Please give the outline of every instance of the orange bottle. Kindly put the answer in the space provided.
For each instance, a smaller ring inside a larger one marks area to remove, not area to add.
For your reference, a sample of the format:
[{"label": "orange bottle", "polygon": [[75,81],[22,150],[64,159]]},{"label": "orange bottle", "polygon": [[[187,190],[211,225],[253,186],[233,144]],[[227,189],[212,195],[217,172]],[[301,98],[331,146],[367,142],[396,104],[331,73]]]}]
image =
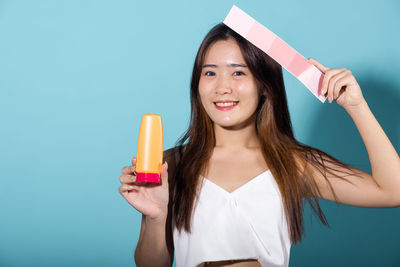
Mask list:
[{"label": "orange bottle", "polygon": [[161,179],[161,175],[163,156],[163,140],[162,121],[160,115],[150,114],[144,114],[142,118],[140,127],[137,150],[136,170],[136,181],[141,182],[147,182],[160,183]]}]

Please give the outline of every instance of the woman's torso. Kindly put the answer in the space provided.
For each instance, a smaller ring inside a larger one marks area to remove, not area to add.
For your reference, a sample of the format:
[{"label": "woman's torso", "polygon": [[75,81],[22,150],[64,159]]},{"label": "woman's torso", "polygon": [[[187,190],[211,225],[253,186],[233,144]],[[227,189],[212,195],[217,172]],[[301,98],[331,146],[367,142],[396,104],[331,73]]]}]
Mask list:
[{"label": "woman's torso", "polygon": [[[271,185],[271,179],[273,179],[263,158],[260,150],[255,149],[245,151],[241,150],[236,153],[233,151],[225,152],[215,150],[210,160],[207,172],[200,177],[206,179],[207,189],[212,191],[202,192],[207,195],[214,190],[221,193],[220,197],[225,196],[229,199],[237,194],[236,197],[245,197],[245,195],[259,185]],[[257,259],[258,255],[253,253],[253,257],[237,260],[226,258],[224,260],[204,262],[204,266],[212,267],[219,266],[258,267],[262,265]],[[274,196],[272,200],[275,204],[270,204],[276,206],[276,201],[280,202],[280,197],[279,200]],[[213,221],[213,216],[209,216],[209,223]],[[275,185],[274,192],[279,191]],[[266,201],[260,197],[256,200]],[[249,247],[252,244],[249,236]],[[270,229],[274,232],[274,227]],[[231,257],[238,256],[236,254]]]},{"label": "woman's torso", "polygon": [[[246,155],[242,154],[231,157],[225,157],[223,153],[218,154],[218,150],[214,153],[210,160],[208,172],[203,176],[226,191],[231,193],[245,184],[264,171],[268,168],[264,160],[263,160],[261,152],[258,153],[258,149],[253,151],[247,151]],[[261,267],[261,264],[255,259],[249,259],[247,260],[232,260],[207,262],[203,265],[206,267],[220,267],[224,266],[241,267]],[[235,155],[235,153],[231,151],[230,156]]]}]

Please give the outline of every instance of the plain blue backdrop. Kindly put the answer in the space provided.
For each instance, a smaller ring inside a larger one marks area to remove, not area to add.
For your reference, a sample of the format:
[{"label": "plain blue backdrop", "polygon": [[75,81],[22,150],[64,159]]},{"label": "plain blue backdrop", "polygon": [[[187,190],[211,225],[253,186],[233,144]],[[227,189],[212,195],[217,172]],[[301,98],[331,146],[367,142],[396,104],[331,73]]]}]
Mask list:
[{"label": "plain blue backdrop", "polygon": [[[0,0],[0,266],[135,266],[133,256],[140,230],[141,214],[126,202],[118,192],[122,167],[130,164],[135,155],[140,121],[144,113],[162,114],[164,129],[164,149],[172,147],[188,125],[190,108],[189,97],[189,83],[194,58],[201,41],[210,28],[223,20],[234,3],[270,29],[306,57],[314,57],[331,68],[346,67],[355,75],[372,110],[398,152],[400,144],[399,102],[400,98],[400,5],[398,1],[287,1],[217,1],[207,0],[197,1],[75,0]],[[303,242],[292,247],[289,266],[400,266],[399,241],[400,208],[384,209],[356,208],[322,200],[321,205],[332,228],[324,227],[305,209],[306,236]],[[321,149],[356,167],[370,172],[368,156],[361,139],[351,119],[338,104],[322,103],[288,72],[283,71],[295,134],[298,140]]]}]

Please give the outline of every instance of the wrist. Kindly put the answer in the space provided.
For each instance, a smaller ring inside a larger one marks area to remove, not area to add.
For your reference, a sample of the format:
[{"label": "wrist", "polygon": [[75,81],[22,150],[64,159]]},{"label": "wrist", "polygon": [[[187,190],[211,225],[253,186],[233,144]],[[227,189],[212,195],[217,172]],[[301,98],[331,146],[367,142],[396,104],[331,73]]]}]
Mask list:
[{"label": "wrist", "polygon": [[165,225],[167,218],[167,214],[163,214],[159,216],[158,217],[152,218],[147,215],[145,217],[146,225]]},{"label": "wrist", "polygon": [[364,98],[360,103],[356,105],[352,105],[347,107],[345,107],[345,109],[350,116],[353,117],[353,116],[361,113],[369,109],[369,107]]}]

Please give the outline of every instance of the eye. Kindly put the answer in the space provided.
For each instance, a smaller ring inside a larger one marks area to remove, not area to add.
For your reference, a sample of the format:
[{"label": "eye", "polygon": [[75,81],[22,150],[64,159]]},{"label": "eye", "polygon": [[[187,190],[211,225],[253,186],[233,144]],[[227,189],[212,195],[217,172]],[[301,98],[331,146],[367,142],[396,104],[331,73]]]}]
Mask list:
[{"label": "eye", "polygon": [[245,73],[241,71],[236,71],[235,73],[234,71],[234,76],[238,76],[245,75]]},{"label": "eye", "polygon": [[211,71],[206,71],[204,75],[207,76],[215,76],[215,73]]}]

